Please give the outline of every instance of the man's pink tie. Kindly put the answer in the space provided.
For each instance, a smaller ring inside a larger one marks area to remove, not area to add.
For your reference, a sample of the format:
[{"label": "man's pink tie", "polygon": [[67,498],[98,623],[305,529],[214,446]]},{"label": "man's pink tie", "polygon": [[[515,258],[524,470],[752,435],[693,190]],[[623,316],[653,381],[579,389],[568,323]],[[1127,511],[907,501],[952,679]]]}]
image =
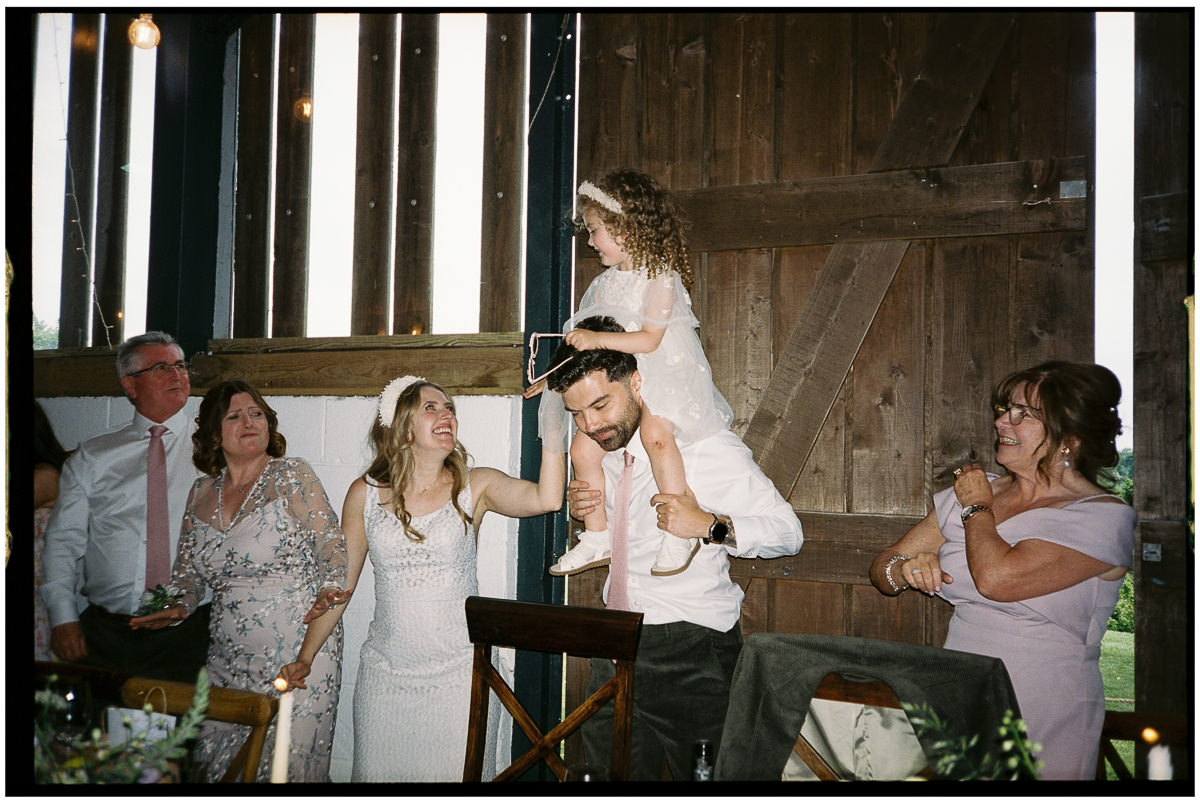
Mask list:
[{"label": "man's pink tie", "polygon": [[624,466],[616,489],[613,510],[612,540],[607,607],[611,609],[627,610],[628,606],[627,593],[627,548],[629,507],[631,495],[633,455],[624,451]]},{"label": "man's pink tie", "polygon": [[162,425],[150,426],[151,437],[147,462],[147,495],[146,588],[151,589],[160,584],[167,585],[170,579],[169,517],[165,449],[162,437],[167,428]]}]

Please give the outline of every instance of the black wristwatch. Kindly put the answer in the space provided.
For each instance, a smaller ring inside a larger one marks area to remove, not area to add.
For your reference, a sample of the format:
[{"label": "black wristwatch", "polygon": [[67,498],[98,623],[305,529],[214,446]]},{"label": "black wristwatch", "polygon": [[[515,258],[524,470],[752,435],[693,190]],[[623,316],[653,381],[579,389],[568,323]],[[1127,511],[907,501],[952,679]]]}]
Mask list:
[{"label": "black wristwatch", "polygon": [[733,532],[732,521],[727,517],[714,514],[714,521],[710,526],[708,533],[708,537],[701,539],[705,545],[714,543],[719,545],[724,544]]}]

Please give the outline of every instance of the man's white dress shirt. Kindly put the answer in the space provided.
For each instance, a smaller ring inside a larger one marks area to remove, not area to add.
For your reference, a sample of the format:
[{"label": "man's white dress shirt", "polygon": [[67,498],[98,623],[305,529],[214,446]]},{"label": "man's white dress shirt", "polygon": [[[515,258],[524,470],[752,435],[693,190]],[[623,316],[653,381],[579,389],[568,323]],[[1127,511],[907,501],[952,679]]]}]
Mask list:
[{"label": "man's white dress shirt", "polygon": [[[703,510],[732,517],[737,546],[703,545],[686,571],[672,576],[654,576],[649,573],[663,537],[676,538],[657,528],[657,511],[649,502],[657,491],[648,457],[637,431],[624,449],[605,454],[602,464],[606,482],[605,505],[609,523],[613,521],[612,505],[626,450],[634,455],[628,543],[628,609],[643,612],[646,625],[685,621],[726,632],[739,620],[743,591],[728,575],[728,556],[771,558],[797,554],[804,540],[801,525],[792,509],[753,460],[752,453],[736,435],[726,429],[704,439],[680,445],[687,483]],[[603,593],[607,600],[608,582]]]}]

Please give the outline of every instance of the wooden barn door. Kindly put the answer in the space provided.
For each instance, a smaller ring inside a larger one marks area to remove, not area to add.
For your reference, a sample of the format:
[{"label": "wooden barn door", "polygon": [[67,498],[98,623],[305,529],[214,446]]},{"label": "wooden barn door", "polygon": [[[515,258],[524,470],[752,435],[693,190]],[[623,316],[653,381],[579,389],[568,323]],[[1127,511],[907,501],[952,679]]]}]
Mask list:
[{"label": "wooden barn door", "polygon": [[[948,484],[942,472],[969,458],[994,467],[989,392],[1000,375],[1048,358],[1091,360],[1093,321],[1092,183],[1094,111],[1094,26],[1092,13],[913,13],[667,14],[585,14],[580,25],[579,178],[622,167],[644,170],[674,190],[693,225],[689,234],[697,280],[691,294],[717,385],[735,409],[734,428],[799,515],[805,530],[805,547],[794,558],[731,561],[731,574],[746,591],[742,630],[866,636],[938,645],[943,640],[950,607],[914,594],[885,599],[866,577],[871,558],[927,512],[931,493]],[[605,573],[598,570],[569,579],[568,602],[598,606]],[[576,284],[579,294],[601,269],[586,243],[578,242]],[[587,667],[568,663],[568,701],[581,693]]]}]

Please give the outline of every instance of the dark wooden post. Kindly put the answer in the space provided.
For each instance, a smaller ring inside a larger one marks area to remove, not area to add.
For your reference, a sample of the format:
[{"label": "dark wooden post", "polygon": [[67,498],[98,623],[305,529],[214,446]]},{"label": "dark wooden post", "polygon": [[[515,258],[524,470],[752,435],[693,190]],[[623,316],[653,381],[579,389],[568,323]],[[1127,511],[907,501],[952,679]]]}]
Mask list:
[{"label": "dark wooden post", "polygon": [[395,142],[395,115],[396,15],[371,13],[359,15],[358,77],[351,335],[388,335],[391,214],[392,155]]},{"label": "dark wooden post", "polygon": [[[281,15],[278,93],[278,104],[275,117],[277,130],[273,276],[271,333],[273,337],[303,337],[306,332],[309,208],[311,167],[311,128],[315,15],[286,13]],[[294,107],[305,100],[309,102],[307,115]]]},{"label": "dark wooden post", "polygon": [[480,298],[479,332],[504,332],[520,330],[521,251],[523,180],[523,155],[525,143],[525,120],[522,112],[525,100],[526,14],[488,14],[486,38],[482,180]]},{"label": "dark wooden post", "polygon": [[393,287],[393,334],[421,334],[431,332],[432,303],[433,216],[439,14],[406,13],[401,16],[399,53],[400,71],[396,206],[396,260]]},{"label": "dark wooden post", "polygon": [[88,346],[92,273],[90,265],[93,234],[92,214],[95,206],[92,179],[95,164],[93,153],[96,119],[96,79],[98,64],[100,19],[98,14],[73,14],[67,129],[67,162],[64,180],[65,194],[62,275],[60,300],[59,347]]},{"label": "dark wooden post", "polygon": [[240,34],[237,104],[237,174],[234,233],[234,270],[233,333],[235,337],[267,337],[267,280],[270,268],[270,245],[268,238],[270,172],[266,167],[271,164],[272,76],[274,14],[255,14],[247,21]]}]

